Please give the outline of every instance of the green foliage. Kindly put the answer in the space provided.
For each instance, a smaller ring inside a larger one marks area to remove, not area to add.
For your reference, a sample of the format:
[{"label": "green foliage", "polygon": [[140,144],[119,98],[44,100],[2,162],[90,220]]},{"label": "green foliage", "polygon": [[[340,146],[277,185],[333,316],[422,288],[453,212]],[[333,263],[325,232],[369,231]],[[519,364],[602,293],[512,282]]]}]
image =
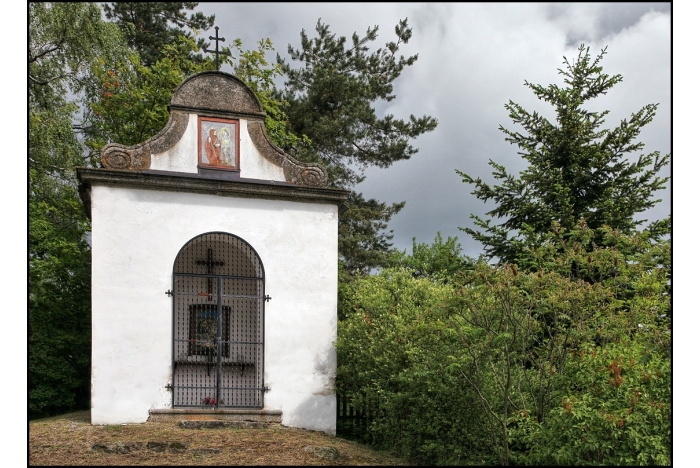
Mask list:
[{"label": "green foliage", "polygon": [[545,424],[521,412],[513,420],[512,438],[523,442],[527,448],[516,461],[531,465],[630,465],[637,466],[671,465],[670,358],[658,349],[644,347],[642,342],[625,340],[602,348],[589,344],[573,351],[564,375],[565,388],[561,391],[562,397],[551,410]]},{"label": "green foliage", "polygon": [[391,205],[372,199],[366,200],[362,194],[352,191],[346,203],[348,210],[340,217],[339,230],[339,253],[344,260],[344,264],[350,273],[368,273],[374,267],[387,265],[389,260],[387,253],[392,245],[393,231],[385,232],[391,217],[403,208],[405,202],[397,203]]},{"label": "green foliage", "polygon": [[[644,464],[669,463],[670,449],[670,296],[668,292],[668,241],[656,242],[648,232],[628,235],[604,227],[601,233],[583,224],[569,230],[562,228],[548,235],[549,243],[529,249],[534,271],[520,271],[515,264],[489,265],[482,261],[459,268],[447,282],[442,274],[416,275],[453,258],[456,245],[449,249],[439,236],[433,246],[416,247],[417,258],[404,257],[403,264],[428,267],[384,270],[378,275],[361,277],[344,286],[339,303],[341,315],[338,332],[338,392],[351,397],[357,406],[373,408],[368,436],[375,443],[421,462],[436,464]],[[594,237],[603,237],[609,246],[594,245]]]},{"label": "green foliage", "polygon": [[88,72],[93,58],[98,55],[120,55],[124,53],[120,35],[118,29],[112,25],[101,21],[100,10],[94,3],[45,3],[29,3],[29,50],[28,63],[30,98],[31,102],[46,106],[52,103],[52,98],[63,95],[68,90],[78,92],[83,84],[82,80]]},{"label": "green foliage", "polygon": [[[494,169],[493,176],[502,184],[491,186],[458,170],[464,181],[475,186],[473,193],[480,200],[496,202],[497,207],[487,213],[492,219],[484,220],[474,215],[470,216],[478,229],[461,228],[483,244],[488,256],[506,262],[518,262],[524,249],[523,238],[527,231],[542,234],[548,232],[554,222],[569,230],[583,218],[592,229],[607,226],[629,234],[646,221],[634,216],[652,207],[660,201],[653,198],[655,192],[663,188],[668,179],[657,174],[670,162],[670,155],[661,156],[658,151],[639,155],[635,162],[629,159],[644,148],[644,144],[635,141],[644,126],[652,121],[658,105],[648,104],[612,129],[601,128],[609,111],[589,111],[582,106],[587,102],[605,94],[623,79],[620,75],[610,76],[604,73],[600,64],[606,50],[593,59],[588,49],[581,45],[577,58],[572,62],[565,58],[565,69],[559,69],[566,85],[563,89],[554,84],[546,86],[525,83],[539,99],[552,105],[556,112],[556,124],[536,112],[531,113],[512,101],[505,106],[513,122],[522,126],[524,133],[499,127],[507,136],[505,140],[521,149],[518,153],[528,162],[529,166],[516,177],[508,173],[505,167],[493,161],[488,162]],[[504,218],[502,224],[491,224],[493,218]],[[659,228],[658,235],[669,233]]]},{"label": "green foliage", "polygon": [[173,43],[164,46],[159,59],[150,68],[141,64],[138,55],[132,53],[127,60],[116,62],[107,58],[97,57],[93,67],[93,80],[85,95],[84,103],[87,110],[85,131],[86,143],[89,148],[92,161],[96,163],[99,158],[99,151],[108,143],[115,142],[126,145],[136,145],[150,138],[162,130],[167,123],[169,116],[168,106],[174,91],[188,75],[211,69],[213,61],[210,57],[198,62],[191,60],[191,53],[198,49],[195,41],[180,35]]},{"label": "green foliage", "polygon": [[415,277],[430,278],[434,280],[451,281],[457,272],[473,267],[475,261],[466,257],[462,253],[462,248],[455,237],[448,237],[447,241],[444,241],[439,231],[432,245],[417,242],[414,236],[413,241],[412,252],[410,256],[405,252],[394,251],[389,264],[394,267],[399,266],[412,270]]},{"label": "green foliage", "polygon": [[[412,114],[406,122],[391,115],[379,117],[374,107],[375,103],[394,100],[393,83],[407,67],[413,65],[418,56],[397,56],[400,45],[408,42],[412,34],[406,19],[402,20],[395,28],[397,40],[369,53],[369,44],[378,38],[378,27],[369,28],[363,38],[354,33],[348,47],[346,36],[337,37],[319,20],[316,27],[317,37],[310,39],[305,31],[301,31],[301,49],[295,49],[290,45],[288,50],[293,62],[299,62],[300,67],[294,67],[277,56],[287,80],[284,88],[277,96],[284,104],[292,133],[309,138],[309,144],[293,148],[289,146],[282,146],[301,161],[321,163],[327,169],[331,186],[350,189],[364,179],[364,170],[370,166],[386,168],[397,161],[408,159],[419,151],[410,144],[411,140],[437,127],[437,120],[427,116],[417,118]],[[385,265],[392,238],[391,233],[383,232],[390,218],[403,207],[403,203],[388,204],[372,199],[367,200],[359,193],[354,193],[348,203],[349,209],[342,218],[339,237],[340,253],[349,268],[367,271],[374,267]]]},{"label": "green foliage", "polygon": [[448,363],[442,349],[431,349],[427,345],[440,343],[440,334],[447,332],[443,322],[435,320],[436,314],[449,295],[451,287],[422,278],[415,278],[409,269],[385,269],[379,275],[357,277],[339,305],[343,319],[339,324],[337,348],[338,355],[337,386],[339,392],[349,397],[356,408],[367,408],[372,422],[369,428],[368,440],[412,460],[439,460],[443,462],[460,462],[468,453],[479,452],[483,444],[476,403],[472,392],[466,391],[455,373],[446,371]]},{"label": "green foliage", "polygon": [[[552,271],[572,280],[580,279],[588,283],[601,283],[615,293],[615,299],[620,302],[622,307],[629,312],[636,302],[649,295],[659,300],[654,302],[656,317],[664,316],[667,322],[671,316],[670,300],[671,290],[671,260],[669,239],[658,239],[653,230],[646,229],[629,234],[604,226],[593,230],[581,219],[579,226],[569,231],[555,223],[553,231],[541,235],[529,234],[524,243],[527,247],[519,258],[520,265],[530,271]],[[641,316],[631,322],[640,323]]]},{"label": "green foliage", "polygon": [[378,38],[378,27],[370,28],[362,39],[354,32],[351,46],[346,49],[347,38],[330,33],[329,26],[319,20],[316,27],[317,37],[310,40],[305,31],[301,32],[301,51],[290,46],[288,51],[292,60],[300,62],[302,67],[294,68],[277,57],[288,79],[283,94],[288,103],[290,124],[295,133],[307,135],[314,143],[313,150],[329,168],[332,185],[348,187],[362,181],[363,177],[352,165],[362,168],[369,166],[389,167],[393,162],[409,158],[418,151],[408,141],[436,128],[438,120],[426,116],[419,118],[411,115],[408,122],[389,115],[379,119],[373,106],[376,101],[393,101],[393,83],[407,66],[411,66],[417,59],[418,55],[396,57],[400,44],[408,42],[413,33],[404,19],[394,29],[398,40],[387,44],[371,54],[367,45]]},{"label": "green foliage", "polygon": [[238,38],[234,43],[239,57],[234,72],[238,78],[242,79],[256,94],[261,103],[266,114],[265,122],[266,130],[272,141],[278,146],[287,150],[289,154],[296,155],[303,148],[308,148],[311,143],[306,135],[298,135],[289,130],[288,119],[285,109],[288,102],[278,99],[274,79],[283,75],[282,67],[279,63],[271,64],[266,60],[266,53],[274,50],[272,43],[269,38],[259,40],[257,49],[251,50],[244,50],[241,42]]},{"label": "green foliage", "polygon": [[75,222],[84,218],[82,206],[77,198],[66,195],[60,205],[30,200],[29,247],[29,281],[30,285],[28,309],[29,341],[28,367],[29,371],[28,409],[30,418],[46,416],[72,410],[88,408],[90,399],[90,325],[90,250],[85,237],[86,221]]},{"label": "green foliage", "polygon": [[[659,259],[668,255],[668,244],[651,242],[644,232],[630,237],[604,228],[601,236],[612,246],[600,248],[594,244],[595,231],[583,225],[565,234],[561,231],[550,235],[559,242],[536,249],[533,255],[543,260],[540,271],[522,274],[514,264],[501,267],[479,266],[472,275],[466,275],[465,287],[458,290],[450,313],[467,325],[464,333],[469,358],[456,362],[464,372],[464,377],[479,393],[484,411],[492,420],[491,432],[498,445],[501,462],[539,463],[530,458],[529,450],[536,445],[557,451],[559,445],[527,442],[528,432],[513,432],[513,420],[529,414],[544,428],[553,423],[548,420],[556,413],[559,402],[575,388],[582,400],[592,388],[580,379],[589,374],[573,371],[570,357],[585,349],[597,348],[602,352],[614,352],[621,343],[629,343],[632,348],[648,350],[647,358],[670,365],[669,296],[666,292],[667,272]],[[631,430],[642,430],[641,425],[655,425],[655,421],[639,418]],[[607,432],[601,435],[601,440],[615,436]],[[642,461],[642,457],[625,463],[636,464]],[[568,463],[551,459],[547,463]],[[551,430],[564,431],[562,427]]]},{"label": "green foliage", "polygon": [[102,21],[99,6],[83,3],[29,3],[29,10],[29,234],[29,299],[28,303],[29,345],[29,414],[32,418],[87,407],[90,393],[90,251],[86,240],[88,223],[77,193],[74,167],[85,164],[81,145],[74,132],[73,120],[79,106],[67,99],[68,91],[77,94],[83,91],[89,80],[91,65],[96,56],[108,56],[117,60],[126,56],[126,50],[117,27]]},{"label": "green foliage", "polygon": [[99,9],[95,4],[77,3],[29,3],[29,53],[28,62],[29,84],[29,139],[30,197],[52,197],[58,185],[74,180],[73,167],[83,162],[80,145],[73,131],[73,116],[78,109],[77,105],[65,99],[68,91],[77,94],[83,90],[90,71],[90,66],[95,56],[106,55],[114,57],[123,57],[125,52],[118,29],[112,25],[102,22]]},{"label": "green foliage", "polygon": [[555,273],[535,274],[522,274],[514,264],[495,267],[479,262],[475,270],[464,275],[462,283],[455,291],[446,321],[456,334],[451,344],[453,364],[464,380],[479,396],[480,405],[489,422],[487,432],[501,464],[509,464],[512,450],[508,425],[515,412],[528,411],[543,421],[552,404],[552,390],[558,383],[569,349],[587,338],[588,324],[596,321],[598,315],[605,314],[610,297],[608,291],[598,284],[591,285],[578,281],[571,281]]},{"label": "green foliage", "polygon": [[216,15],[206,16],[199,11],[188,15],[186,11],[190,11],[198,6],[199,2],[115,2],[103,4],[106,18],[111,20],[121,28],[130,47],[138,52],[143,65],[150,68],[163,57],[167,47],[180,46],[180,52],[186,55],[193,63],[201,64],[205,59],[198,51],[210,45],[203,39],[197,39],[195,48],[189,48],[186,43],[180,40],[180,36],[184,36],[189,40],[194,41],[194,36],[201,30],[207,30],[213,26]]}]

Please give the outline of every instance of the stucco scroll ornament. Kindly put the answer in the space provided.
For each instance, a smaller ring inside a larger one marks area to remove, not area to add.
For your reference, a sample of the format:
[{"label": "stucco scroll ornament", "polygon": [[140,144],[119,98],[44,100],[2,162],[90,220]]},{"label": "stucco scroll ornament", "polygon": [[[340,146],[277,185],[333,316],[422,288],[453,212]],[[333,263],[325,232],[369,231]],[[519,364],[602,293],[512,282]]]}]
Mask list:
[{"label": "stucco scroll ornament", "polygon": [[282,168],[287,182],[310,187],[323,187],[327,186],[328,178],[326,171],[321,165],[313,163],[303,163],[298,161],[283,151],[283,150],[272,143],[265,129],[263,122],[255,121],[249,121],[247,126],[250,137],[256,147],[266,159]]},{"label": "stucco scroll ornament", "polygon": [[132,146],[127,146],[117,143],[111,143],[105,146],[101,151],[101,160],[103,167],[110,169],[139,170],[149,168],[151,163],[151,155],[162,153],[174,146],[181,138],[187,128],[188,120],[188,114],[184,112],[174,111],[170,114],[170,118],[163,130],[145,142]]}]

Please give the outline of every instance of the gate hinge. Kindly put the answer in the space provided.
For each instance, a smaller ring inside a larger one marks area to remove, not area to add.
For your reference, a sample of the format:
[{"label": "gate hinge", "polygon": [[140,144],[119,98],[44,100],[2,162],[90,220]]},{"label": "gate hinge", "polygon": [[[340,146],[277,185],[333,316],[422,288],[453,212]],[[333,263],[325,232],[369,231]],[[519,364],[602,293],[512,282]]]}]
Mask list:
[{"label": "gate hinge", "polygon": [[269,386],[267,385],[265,385],[263,389],[264,392],[266,393],[270,391],[271,390]]},{"label": "gate hinge", "polygon": [[265,301],[268,302],[272,299],[271,296],[267,295],[265,296],[264,297]]},{"label": "gate hinge", "polygon": [[168,383],[165,387],[166,390],[171,391],[173,390],[172,384],[170,383]]},{"label": "gate hinge", "polygon": [[165,292],[165,293],[167,296],[172,297],[174,294],[174,292],[170,289]]}]

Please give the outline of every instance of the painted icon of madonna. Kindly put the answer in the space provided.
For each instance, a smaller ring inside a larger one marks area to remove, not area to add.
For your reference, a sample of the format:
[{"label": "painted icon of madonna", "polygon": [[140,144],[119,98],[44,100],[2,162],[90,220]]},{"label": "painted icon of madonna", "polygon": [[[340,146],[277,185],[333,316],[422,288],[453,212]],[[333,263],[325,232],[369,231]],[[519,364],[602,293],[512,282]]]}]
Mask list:
[{"label": "painted icon of madonna", "polygon": [[200,167],[204,167],[233,170],[239,170],[238,144],[239,138],[239,121],[237,120],[210,118],[199,117],[199,156],[198,163]]}]

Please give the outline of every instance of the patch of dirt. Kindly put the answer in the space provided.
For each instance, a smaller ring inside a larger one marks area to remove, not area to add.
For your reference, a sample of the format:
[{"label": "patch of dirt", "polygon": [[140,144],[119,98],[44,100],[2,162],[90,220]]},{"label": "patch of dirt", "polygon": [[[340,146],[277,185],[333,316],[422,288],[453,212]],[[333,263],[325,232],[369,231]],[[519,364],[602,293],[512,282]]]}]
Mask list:
[{"label": "patch of dirt", "polygon": [[275,426],[264,428],[240,428],[228,426],[195,430],[178,426],[177,422],[151,422],[129,425],[91,426],[89,410],[29,422],[29,465],[245,465],[313,465],[334,466],[379,465],[384,466],[407,465],[405,461],[355,442],[332,436],[320,432]]}]

